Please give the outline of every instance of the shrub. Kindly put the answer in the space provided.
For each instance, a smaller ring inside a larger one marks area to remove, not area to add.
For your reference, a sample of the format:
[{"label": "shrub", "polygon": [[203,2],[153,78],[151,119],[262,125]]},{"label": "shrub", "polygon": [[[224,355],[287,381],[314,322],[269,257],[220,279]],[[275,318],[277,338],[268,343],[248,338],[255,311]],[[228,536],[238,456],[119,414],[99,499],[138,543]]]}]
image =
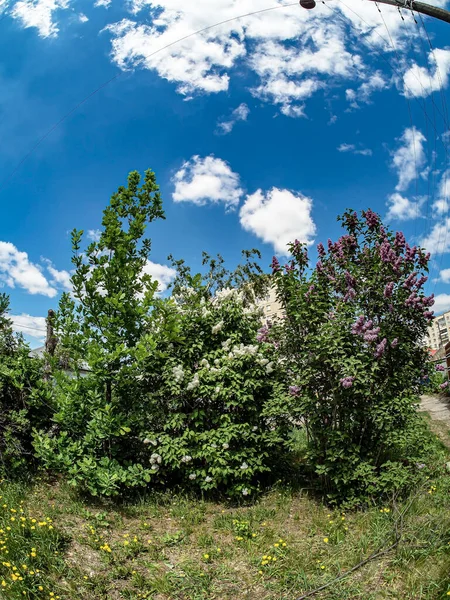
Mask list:
[{"label": "shrub", "polygon": [[25,467],[31,465],[33,461],[32,444],[32,428],[43,423],[49,418],[51,411],[48,403],[51,397],[42,379],[42,362],[29,356],[29,348],[23,341],[22,337],[13,333],[7,314],[9,306],[9,298],[5,295],[0,293],[0,472],[7,473],[10,477],[14,474],[22,474]]},{"label": "shrub", "polygon": [[427,358],[421,342],[432,314],[433,296],[426,297],[422,290],[429,257],[422,249],[408,246],[402,232],[394,234],[383,227],[378,215],[369,210],[360,216],[349,210],[340,219],[347,232],[335,244],[329,239],[327,248],[318,244],[319,259],[313,271],[308,271],[307,249],[296,241],[290,247],[293,259],[282,269],[275,257],[272,264],[279,298],[287,312],[284,324],[274,334],[279,335],[280,349],[287,366],[293,413],[303,420],[308,436],[308,461],[331,498],[366,497],[377,492],[388,492],[405,484],[409,475],[409,461],[423,434],[416,412],[417,389]]},{"label": "shrub", "polygon": [[[57,370],[54,375],[55,412],[53,427],[36,431],[35,450],[45,466],[67,474],[72,484],[86,489],[92,494],[115,495],[129,488],[181,484],[206,491],[221,490],[233,495],[248,496],[281,450],[286,419],[284,404],[286,399],[272,345],[256,342],[262,315],[248,304],[256,291],[264,286],[264,278],[254,262],[252,252],[243,253],[248,260],[231,275],[223,267],[223,259],[203,258],[209,265],[207,276],[192,275],[182,261],[173,261],[179,273],[174,287],[175,300],[154,297],[158,284],[145,274],[151,242],[143,237],[147,223],[163,215],[154,175],[147,171],[143,187],[139,188],[139,174],[131,173],[127,188],[119,188],[104,213],[102,230],[98,241],[90,244],[85,252],[80,252],[82,232],[73,232],[74,298],[65,295],[61,301],[56,321],[60,345],[57,352],[76,373],[81,360],[86,361],[91,371],[88,376],[71,378]],[[240,293],[227,289],[227,285],[240,286]]]}]

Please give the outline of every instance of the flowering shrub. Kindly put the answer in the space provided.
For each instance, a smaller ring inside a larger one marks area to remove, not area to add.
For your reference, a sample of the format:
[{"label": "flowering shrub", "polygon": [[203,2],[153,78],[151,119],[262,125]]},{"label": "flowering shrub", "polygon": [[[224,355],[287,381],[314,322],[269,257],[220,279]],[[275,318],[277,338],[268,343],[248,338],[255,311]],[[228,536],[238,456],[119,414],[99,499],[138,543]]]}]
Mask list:
[{"label": "flowering shrub", "polygon": [[402,485],[408,477],[406,461],[413,449],[419,451],[420,443],[411,444],[419,429],[415,410],[417,383],[425,366],[426,355],[420,346],[432,313],[433,297],[423,293],[429,256],[420,248],[409,246],[401,232],[394,234],[383,227],[378,215],[369,210],[360,215],[348,210],[340,219],[346,232],[337,242],[328,241],[327,250],[322,243],[318,245],[319,261],[310,273],[306,248],[296,241],[290,246],[292,261],[282,269],[275,257],[272,264],[279,297],[286,311],[286,319],[278,331],[281,345],[280,351],[286,363],[292,402],[292,413],[303,419],[309,440],[308,459],[328,493],[343,496],[372,494]]},{"label": "flowering shrub", "polygon": [[[145,437],[142,443],[156,481],[171,481],[204,491],[225,490],[231,496],[247,497],[252,494],[263,473],[267,472],[284,449],[287,428],[286,399],[275,348],[261,339],[261,312],[246,301],[243,291],[231,288],[210,287],[214,277],[212,267],[203,280],[183,270],[175,281],[176,301],[168,300],[155,307],[154,318],[160,325],[155,349],[143,375],[153,407],[143,418]],[[159,376],[159,385],[155,386],[155,371]],[[168,328],[168,321],[177,325]]]},{"label": "flowering shrub", "polygon": [[204,491],[220,490],[242,498],[250,496],[283,447],[283,428],[286,421],[282,383],[275,348],[260,337],[261,315],[250,302],[265,279],[251,260],[253,252],[245,252],[247,262],[230,275],[223,267],[223,259],[203,258],[209,269],[204,278],[200,274],[192,275],[182,261],[174,262],[178,272],[171,300],[155,297],[156,285],[148,275],[142,276],[150,250],[150,240],[142,240],[147,222],[163,215],[153,173],[147,172],[143,188],[138,189],[139,175],[130,174],[128,188],[119,188],[104,213],[103,228],[98,242],[90,244],[86,252],[80,252],[81,232],[74,232],[73,239],[75,273],[73,277],[75,298],[63,297],[57,317],[59,351],[75,370],[79,359],[86,361],[91,369],[89,376],[71,378],[56,370],[54,374],[55,413],[53,427],[35,433],[35,449],[45,466],[68,474],[71,484],[85,488],[92,494],[115,495],[127,488],[154,485],[180,485]]}]

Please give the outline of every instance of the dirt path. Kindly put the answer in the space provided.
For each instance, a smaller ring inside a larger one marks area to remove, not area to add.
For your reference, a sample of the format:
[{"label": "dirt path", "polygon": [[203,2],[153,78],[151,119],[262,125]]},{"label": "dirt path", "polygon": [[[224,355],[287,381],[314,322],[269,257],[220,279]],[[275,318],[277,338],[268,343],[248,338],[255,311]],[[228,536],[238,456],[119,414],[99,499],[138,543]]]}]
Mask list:
[{"label": "dirt path", "polygon": [[442,422],[450,427],[450,399],[436,395],[425,395],[421,397],[421,402],[420,404],[421,410],[428,412],[430,416],[433,420]]}]

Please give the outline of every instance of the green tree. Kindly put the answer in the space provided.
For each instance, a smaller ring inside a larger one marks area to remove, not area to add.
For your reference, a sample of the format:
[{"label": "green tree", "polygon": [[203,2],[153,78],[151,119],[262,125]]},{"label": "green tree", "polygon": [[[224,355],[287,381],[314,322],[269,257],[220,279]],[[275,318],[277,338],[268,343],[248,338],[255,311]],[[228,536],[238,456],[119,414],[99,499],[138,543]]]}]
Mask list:
[{"label": "green tree", "polygon": [[103,213],[102,227],[97,238],[82,251],[83,231],[72,231],[73,264],[76,269],[72,277],[73,292],[62,296],[55,321],[59,339],[54,366],[61,363],[76,373],[82,365],[90,371],[87,377],[70,377],[54,368],[54,391],[56,398],[55,428],[52,433],[37,431],[35,442],[36,451],[47,466],[70,472],[73,484],[84,482],[94,492],[113,493],[121,484],[136,485],[149,475],[136,461],[134,444],[137,409],[142,401],[136,376],[139,344],[152,326],[152,309],[158,284],[146,271],[151,249],[151,241],[144,237],[147,225],[155,220],[164,218],[160,196],[154,173],[148,169],[142,183],[138,172],[130,173],[127,187],[120,186]]}]

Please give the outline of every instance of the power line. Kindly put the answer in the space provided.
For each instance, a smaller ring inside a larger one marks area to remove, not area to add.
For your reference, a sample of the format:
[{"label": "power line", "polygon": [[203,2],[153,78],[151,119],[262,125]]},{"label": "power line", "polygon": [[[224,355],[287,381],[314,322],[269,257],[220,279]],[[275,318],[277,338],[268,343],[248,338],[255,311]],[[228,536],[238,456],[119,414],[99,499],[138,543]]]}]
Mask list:
[{"label": "power line", "polygon": [[19,324],[19,323],[12,321],[12,328],[16,330],[26,329],[35,331],[43,333],[47,333],[45,329],[41,329],[28,326]]},{"label": "power line", "polygon": [[[4,190],[6,186],[24,163],[31,155],[58,127],[91,98],[104,88],[124,74],[122,70],[100,85],[94,90],[86,96],[79,102],[44,133],[24,156],[19,162],[10,174],[4,181],[0,187],[0,193]],[[148,55],[147,58],[150,58],[172,46],[177,44],[189,38],[225,24],[247,17],[283,8],[288,8],[294,6],[298,6],[298,2],[292,2],[288,4],[283,4],[254,11],[240,15],[227,19],[221,21],[205,27],[186,35],[156,50]]]}]

